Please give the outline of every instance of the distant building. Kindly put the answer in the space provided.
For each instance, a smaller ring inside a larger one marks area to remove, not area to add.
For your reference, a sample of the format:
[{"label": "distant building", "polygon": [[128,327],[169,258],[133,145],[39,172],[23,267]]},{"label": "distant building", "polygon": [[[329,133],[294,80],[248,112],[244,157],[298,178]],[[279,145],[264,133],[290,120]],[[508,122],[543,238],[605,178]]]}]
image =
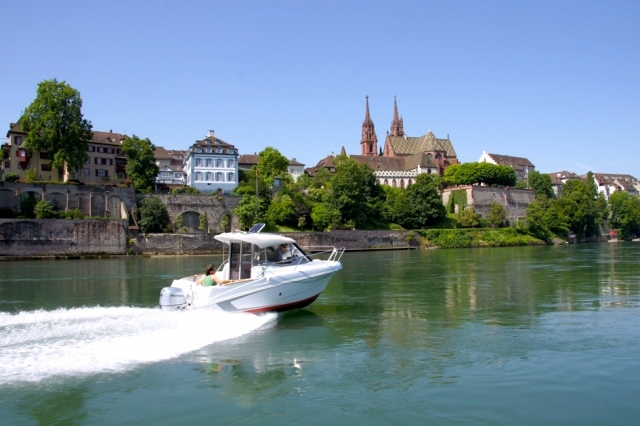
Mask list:
[{"label": "distant building", "polygon": [[[239,165],[239,169],[247,171],[251,170],[253,166],[257,166],[260,158],[259,154],[244,154],[239,157],[238,161]],[[297,179],[300,175],[304,174],[304,164],[297,161],[296,158],[292,158],[289,162],[288,167],[288,172],[292,177],[295,182]]]},{"label": "distant building", "polygon": [[510,167],[515,171],[518,180],[527,180],[530,172],[535,170],[535,166],[527,159],[522,157],[518,157],[496,154],[490,154],[485,151],[484,150],[478,161],[479,162],[483,162]]},{"label": "distant building", "polygon": [[304,172],[305,168],[304,169],[305,164],[301,163],[296,160],[296,158],[292,158],[289,162],[288,169],[289,174],[291,175],[295,183],[296,180],[297,182],[298,177],[305,173]]},{"label": "distant building", "polygon": [[162,193],[166,193],[185,185],[185,176],[183,171],[184,161],[187,151],[181,150],[168,150],[157,145],[154,152],[156,163],[159,169],[158,175],[156,179],[156,192]]},{"label": "distant building", "polygon": [[576,173],[572,172],[564,171],[559,171],[561,172],[549,173],[552,184],[552,188],[554,192],[556,197],[559,198],[562,196],[564,184],[570,180],[577,180],[582,179]]},{"label": "distant building", "polygon": [[[423,136],[413,137],[405,135],[403,119],[398,114],[397,102],[394,96],[394,111],[390,130],[387,134],[383,148],[378,151],[378,141],[373,120],[370,115],[368,97],[366,97],[365,117],[362,125],[361,150],[360,155],[348,155],[358,162],[367,164],[372,168],[379,183],[396,187],[406,187],[414,182],[419,174],[434,174],[443,175],[447,167],[458,162],[455,150],[449,138],[445,139],[439,139],[430,131]],[[333,155],[322,160],[313,168],[307,169],[306,173],[312,175],[320,168],[325,168],[334,173]],[[347,155],[343,146],[341,154]]]},{"label": "distant building", "polygon": [[184,165],[185,183],[197,189],[202,192],[214,192],[221,190],[225,193],[229,193],[238,186],[238,150],[232,145],[216,137],[211,129],[203,140],[198,140],[188,149],[184,161]]},{"label": "distant building", "polygon": [[[603,193],[607,201],[614,192],[625,192],[638,197],[640,189],[640,184],[637,178],[631,175],[623,174],[601,173],[593,173],[593,178],[599,193]],[[586,179],[588,175],[582,175],[579,177]]]},{"label": "distant building", "polygon": [[[63,181],[74,179],[86,184],[123,184],[126,178],[125,168],[127,160],[121,149],[121,144],[127,137],[126,135],[112,132],[93,131],[93,136],[87,146],[87,158],[84,166],[78,170],[71,171],[66,169],[63,173]],[[10,123],[10,128],[7,134],[8,141],[1,147],[5,153],[5,158],[2,162],[3,173],[11,172],[17,173],[22,181],[25,177],[26,172],[31,169],[36,170],[38,180],[47,181],[58,179],[58,173],[51,165],[52,159],[50,153],[45,151],[30,153],[22,146],[27,136],[19,123]]]}]

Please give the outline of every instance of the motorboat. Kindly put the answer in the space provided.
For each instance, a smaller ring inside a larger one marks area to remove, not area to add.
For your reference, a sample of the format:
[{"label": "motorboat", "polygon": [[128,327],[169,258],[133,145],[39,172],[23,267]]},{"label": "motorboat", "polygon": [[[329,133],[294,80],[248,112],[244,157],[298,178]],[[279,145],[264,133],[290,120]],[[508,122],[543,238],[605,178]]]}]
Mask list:
[{"label": "motorboat", "polygon": [[326,288],[332,276],[342,268],[341,259],[345,249],[333,247],[315,247],[303,250],[294,239],[278,234],[260,232],[265,224],[257,224],[248,232],[226,232],[213,237],[223,244],[223,261],[214,274],[222,284],[205,287],[198,284],[204,275],[193,275],[174,280],[170,286],[161,289],[159,303],[162,310],[173,310],[210,309],[231,312],[241,312],[256,313],[271,311],[279,312],[306,307],[314,301]]}]

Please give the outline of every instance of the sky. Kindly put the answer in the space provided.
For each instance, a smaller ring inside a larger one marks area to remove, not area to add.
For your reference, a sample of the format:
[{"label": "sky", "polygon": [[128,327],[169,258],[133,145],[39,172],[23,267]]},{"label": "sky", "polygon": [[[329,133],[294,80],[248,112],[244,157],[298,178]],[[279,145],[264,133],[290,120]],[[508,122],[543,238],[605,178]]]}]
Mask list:
[{"label": "sky", "polygon": [[630,174],[640,179],[640,1],[540,0],[475,0],[361,1],[307,0],[229,1],[101,0],[19,1],[0,0],[0,15],[5,23],[0,42],[4,60],[0,72],[0,120],[7,130],[35,98],[38,84],[51,78],[66,82],[81,93],[84,117],[92,122],[93,130],[137,135],[167,149],[185,150],[212,129],[217,137],[236,146],[241,154],[254,154],[269,146],[309,167],[344,146],[348,154],[359,154],[366,95],[381,149],[393,118],[394,95],[408,136],[421,136],[431,131],[439,138],[450,137],[460,162],[476,162],[483,152],[528,158],[542,172],[573,171]]}]

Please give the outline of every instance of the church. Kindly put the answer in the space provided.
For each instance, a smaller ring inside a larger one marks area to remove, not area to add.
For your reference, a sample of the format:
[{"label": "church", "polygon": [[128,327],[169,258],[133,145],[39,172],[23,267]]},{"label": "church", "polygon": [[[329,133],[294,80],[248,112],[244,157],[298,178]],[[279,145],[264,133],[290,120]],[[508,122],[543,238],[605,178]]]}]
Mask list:
[{"label": "church", "polygon": [[[446,168],[453,164],[458,164],[456,153],[448,136],[444,139],[438,139],[430,130],[427,134],[420,136],[407,136],[404,131],[404,125],[402,117],[398,113],[397,101],[394,95],[393,118],[390,129],[387,133],[384,146],[379,149],[375,126],[370,116],[368,95],[366,101],[365,117],[362,124],[361,151],[360,155],[348,155],[358,162],[368,164],[373,170],[378,180],[382,184],[404,188],[413,183],[418,174],[422,173],[443,175]],[[341,154],[347,154],[343,146]]]}]

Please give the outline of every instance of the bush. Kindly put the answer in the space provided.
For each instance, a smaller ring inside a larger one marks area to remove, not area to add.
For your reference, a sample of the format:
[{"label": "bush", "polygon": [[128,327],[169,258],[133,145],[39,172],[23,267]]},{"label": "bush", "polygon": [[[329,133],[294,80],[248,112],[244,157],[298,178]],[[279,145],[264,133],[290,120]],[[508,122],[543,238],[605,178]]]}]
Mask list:
[{"label": "bush", "polygon": [[76,220],[80,219],[84,219],[85,216],[81,210],[77,208],[64,212],[60,212],[58,216],[62,219],[76,219]]},{"label": "bush", "polygon": [[21,177],[16,173],[12,172],[8,172],[3,174],[2,179],[5,182],[16,182]]},{"label": "bush", "polygon": [[157,197],[151,196],[142,200],[140,210],[139,210],[141,217],[139,225],[143,233],[156,232],[164,232],[170,225],[169,216],[165,204]]},{"label": "bush", "polygon": [[48,219],[57,217],[57,214],[54,208],[55,207],[46,200],[42,200],[36,204],[34,210],[36,219]]}]

